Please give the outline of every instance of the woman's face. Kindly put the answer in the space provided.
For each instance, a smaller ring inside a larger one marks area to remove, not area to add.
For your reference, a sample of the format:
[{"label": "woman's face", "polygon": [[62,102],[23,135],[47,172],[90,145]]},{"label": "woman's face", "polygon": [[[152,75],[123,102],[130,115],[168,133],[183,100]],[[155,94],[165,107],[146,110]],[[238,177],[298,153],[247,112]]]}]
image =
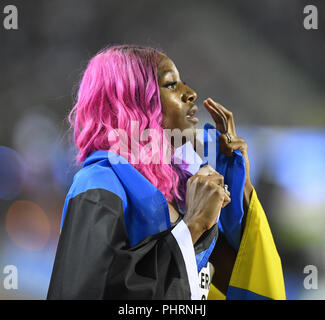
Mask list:
[{"label": "woman's face", "polygon": [[195,127],[198,120],[194,115],[197,111],[197,107],[194,102],[197,98],[197,94],[181,80],[178,70],[172,61],[165,55],[161,54],[158,61],[158,80],[160,91],[160,97],[162,106],[163,122],[163,127],[172,130],[177,128],[182,131],[186,129],[191,129],[195,130]]}]

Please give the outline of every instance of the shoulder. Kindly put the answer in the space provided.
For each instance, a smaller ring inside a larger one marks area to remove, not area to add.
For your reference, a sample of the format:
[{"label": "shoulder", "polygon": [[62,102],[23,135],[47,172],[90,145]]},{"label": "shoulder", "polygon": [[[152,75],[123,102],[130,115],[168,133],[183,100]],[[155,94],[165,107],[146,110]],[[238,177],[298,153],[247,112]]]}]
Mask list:
[{"label": "shoulder", "polygon": [[100,201],[107,198],[104,195],[113,194],[122,200],[123,206],[124,211],[127,206],[127,197],[124,189],[122,184],[112,168],[103,161],[98,162],[82,168],[76,174],[67,196],[67,199],[71,199],[86,193],[88,194],[96,195],[96,199]]}]

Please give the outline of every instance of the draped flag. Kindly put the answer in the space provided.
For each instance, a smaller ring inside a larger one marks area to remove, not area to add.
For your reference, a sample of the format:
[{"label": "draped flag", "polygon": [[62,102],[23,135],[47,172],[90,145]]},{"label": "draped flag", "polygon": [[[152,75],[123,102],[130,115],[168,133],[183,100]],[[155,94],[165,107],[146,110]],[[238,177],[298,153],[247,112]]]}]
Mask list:
[{"label": "draped flag", "polygon": [[[170,233],[171,227],[167,202],[163,194],[138,171],[122,157],[109,151],[99,150],[89,155],[80,171],[75,175],[73,183],[67,195],[62,216],[62,231],[57,251],[49,289],[48,298],[55,299],[61,298],[76,299],[82,298],[107,299],[114,297],[144,299],[184,299],[193,296],[192,283],[198,280],[195,268],[190,278],[176,240]],[[206,266],[217,239],[218,228],[225,236],[229,244],[236,249],[237,255],[226,297],[211,285],[208,299],[286,299],[281,264],[265,214],[254,189],[247,214],[245,228],[242,234],[243,202],[243,195],[245,176],[245,165],[243,156],[237,149],[232,157],[227,157],[219,152],[218,139],[220,133],[212,126],[208,124],[204,127],[204,149],[205,159],[197,161],[192,165],[191,174],[195,174],[199,167],[209,162],[224,177],[224,181],[230,188],[232,202],[222,209],[218,223],[195,244],[195,255],[192,266],[196,264],[198,273]]]},{"label": "draped flag", "polygon": [[258,300],[265,299],[284,300],[286,299],[284,282],[280,257],[279,256],[263,209],[254,190],[252,196],[249,207],[244,231],[230,281],[226,297],[215,287],[211,285],[208,299],[213,300],[219,300],[223,299],[232,300]]},{"label": "draped flag", "polygon": [[[213,300],[220,300],[224,299],[231,300],[248,300],[271,299],[281,300],[286,299],[284,282],[281,261],[277,251],[269,225],[264,211],[258,199],[255,189],[253,190],[247,214],[245,228],[241,238],[241,225],[244,212],[243,209],[243,195],[245,176],[245,168],[244,159],[239,150],[236,150],[232,158],[227,157],[219,152],[218,137],[221,133],[208,123],[205,127],[204,145],[209,164],[214,161],[216,170],[224,176],[224,183],[228,184],[232,199],[231,203],[222,209],[219,221],[219,230],[224,233],[229,244],[233,246],[237,251],[237,255],[226,297],[215,287],[211,285],[208,299]],[[210,149],[207,155],[207,145],[212,142],[215,143],[215,154]],[[211,157],[216,158],[211,160]]]}]

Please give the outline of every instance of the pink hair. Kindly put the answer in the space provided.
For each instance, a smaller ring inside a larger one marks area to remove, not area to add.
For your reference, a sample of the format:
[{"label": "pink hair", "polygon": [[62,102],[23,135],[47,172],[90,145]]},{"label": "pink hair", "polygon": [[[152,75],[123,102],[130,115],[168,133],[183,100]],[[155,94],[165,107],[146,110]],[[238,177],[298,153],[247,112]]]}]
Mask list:
[{"label": "pink hair", "polygon": [[[77,161],[83,161],[92,152],[98,150],[109,150],[112,144],[107,138],[112,129],[122,129],[127,132],[128,140],[128,151],[130,157],[132,136],[131,121],[138,121],[140,138],[145,129],[154,129],[160,137],[160,142],[152,139],[151,144],[159,144],[160,159],[165,159],[166,148],[173,148],[168,144],[162,126],[162,112],[157,73],[157,63],[160,52],[150,47],[124,45],[111,47],[101,51],[91,59],[83,75],[78,93],[77,101],[68,118],[74,130],[74,139],[79,151]],[[179,178],[174,166],[164,161],[157,163],[144,164],[140,158],[138,164],[131,163],[134,167],[162,192],[169,202],[175,197],[181,199],[177,189]],[[150,156],[143,146],[149,142],[141,143],[136,143],[140,153]]]}]

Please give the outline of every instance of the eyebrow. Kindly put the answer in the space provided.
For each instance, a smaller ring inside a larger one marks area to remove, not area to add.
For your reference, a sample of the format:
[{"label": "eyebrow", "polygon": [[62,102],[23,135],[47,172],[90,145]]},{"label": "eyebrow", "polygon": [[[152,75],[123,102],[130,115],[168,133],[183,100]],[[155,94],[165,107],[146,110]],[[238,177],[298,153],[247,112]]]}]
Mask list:
[{"label": "eyebrow", "polygon": [[170,69],[168,69],[163,71],[157,76],[160,78],[166,74],[167,73],[175,73],[174,70]]}]

